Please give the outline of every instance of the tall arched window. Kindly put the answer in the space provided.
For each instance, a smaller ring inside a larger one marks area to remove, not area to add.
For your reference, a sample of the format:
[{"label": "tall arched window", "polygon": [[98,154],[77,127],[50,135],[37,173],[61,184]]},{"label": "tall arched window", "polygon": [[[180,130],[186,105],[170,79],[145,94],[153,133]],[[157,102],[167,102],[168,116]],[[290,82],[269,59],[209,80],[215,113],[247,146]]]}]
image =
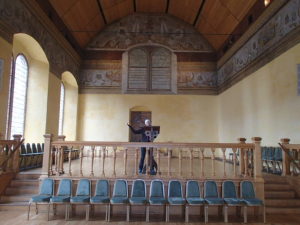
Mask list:
[{"label": "tall arched window", "polygon": [[10,135],[11,139],[14,134],[20,134],[24,136],[25,119],[26,99],[27,94],[28,72],[28,64],[26,59],[24,55],[21,54],[17,56],[15,63],[15,70],[13,78],[12,93],[12,101],[10,131]]},{"label": "tall arched window", "polygon": [[60,101],[59,119],[59,122],[58,135],[62,135],[63,133],[63,126],[64,108],[65,92],[65,88],[62,82],[61,84]]}]

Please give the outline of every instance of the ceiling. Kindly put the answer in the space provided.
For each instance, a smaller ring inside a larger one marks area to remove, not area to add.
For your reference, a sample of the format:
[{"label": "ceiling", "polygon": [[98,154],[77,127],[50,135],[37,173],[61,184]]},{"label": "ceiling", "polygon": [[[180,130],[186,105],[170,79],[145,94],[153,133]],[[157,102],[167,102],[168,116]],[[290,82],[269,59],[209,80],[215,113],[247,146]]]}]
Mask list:
[{"label": "ceiling", "polygon": [[245,30],[238,29],[240,24],[244,24],[247,19],[250,25],[249,16],[257,7],[264,8],[263,0],[36,0],[39,4],[48,2],[50,7],[59,18],[68,32],[76,43],[82,49],[106,26],[126,16],[136,12],[141,13],[165,13],[179,18],[195,27],[209,42],[216,51],[220,51],[236,31],[245,32]]}]

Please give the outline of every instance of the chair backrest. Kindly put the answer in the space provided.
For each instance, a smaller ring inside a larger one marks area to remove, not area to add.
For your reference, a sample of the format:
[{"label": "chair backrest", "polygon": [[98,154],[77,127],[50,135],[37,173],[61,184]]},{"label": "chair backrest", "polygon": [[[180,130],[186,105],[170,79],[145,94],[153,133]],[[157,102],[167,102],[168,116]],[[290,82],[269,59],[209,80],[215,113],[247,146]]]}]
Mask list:
[{"label": "chair backrest", "polygon": [[156,179],[151,181],[150,190],[150,197],[160,197],[165,198],[164,184],[163,183],[161,180]]},{"label": "chair backrest", "polygon": [[113,195],[115,197],[128,197],[128,188],[127,181],[122,179],[118,179],[120,180],[116,180],[114,184]]},{"label": "chair backrest", "polygon": [[131,193],[131,197],[145,197],[146,199],[146,185],[144,180],[138,179],[134,181],[133,184]]},{"label": "chair backrest", "polygon": [[217,198],[219,196],[216,182],[211,180],[209,181],[205,181],[204,186],[204,198]]},{"label": "chair backrest", "polygon": [[171,180],[169,181],[168,190],[168,198],[173,197],[183,197],[182,194],[182,187],[181,183],[177,180]]},{"label": "chair backrest", "polygon": [[25,144],[22,144],[21,147],[21,154],[26,154],[27,153],[26,150]]},{"label": "chair backrest", "polygon": [[72,180],[68,179],[62,179],[59,184],[57,195],[60,196],[71,196],[72,194]]},{"label": "chair backrest", "polygon": [[43,152],[42,151],[42,148],[40,143],[37,143],[37,148],[39,153]]},{"label": "chair backrest", "polygon": [[222,185],[222,194],[223,198],[237,198],[236,187],[233,181],[231,181],[227,180],[229,181],[224,181]]},{"label": "chair backrest", "polygon": [[26,146],[26,150],[27,154],[31,154],[32,152],[32,150],[29,142],[28,144],[27,142]]},{"label": "chair backrest", "polygon": [[255,192],[253,184],[251,181],[242,181],[241,184],[241,197],[247,199],[251,199],[256,197]]},{"label": "chair backrest", "polygon": [[34,143],[32,143],[32,151],[33,153],[37,153],[38,152],[36,146],[36,144]]},{"label": "chair backrest", "polygon": [[280,147],[276,147],[275,150],[275,157],[274,155],[275,161],[282,161],[282,149]]},{"label": "chair backrest", "polygon": [[187,180],[186,189],[186,198],[195,197],[199,197],[200,199],[201,195],[200,188],[198,182],[194,180],[189,180],[188,182]]},{"label": "chair backrest", "polygon": [[76,194],[78,196],[90,196],[90,180],[86,179],[80,179],[77,187]]},{"label": "chair backrest", "polygon": [[96,184],[95,195],[96,196],[100,196],[109,197],[109,185],[108,180],[98,180]]},{"label": "chair backrest", "polygon": [[53,195],[54,187],[54,183],[53,179],[49,178],[45,178],[42,182],[40,189],[40,190],[39,194],[42,195]]}]

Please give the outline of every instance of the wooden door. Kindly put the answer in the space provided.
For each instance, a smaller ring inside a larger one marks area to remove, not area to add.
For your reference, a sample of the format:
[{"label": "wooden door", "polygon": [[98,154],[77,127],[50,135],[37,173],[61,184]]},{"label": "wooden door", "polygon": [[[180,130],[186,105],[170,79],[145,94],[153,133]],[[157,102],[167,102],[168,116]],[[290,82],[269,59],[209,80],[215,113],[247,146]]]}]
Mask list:
[{"label": "wooden door", "polygon": [[[146,119],[150,119],[151,121],[151,112],[147,111],[142,111],[144,112],[138,111],[133,111],[131,112],[130,113],[130,123],[133,127],[134,129],[138,129],[144,126],[145,125],[144,122]],[[142,135],[140,134],[135,134],[129,130],[129,141],[132,142],[140,142],[142,137]]]}]

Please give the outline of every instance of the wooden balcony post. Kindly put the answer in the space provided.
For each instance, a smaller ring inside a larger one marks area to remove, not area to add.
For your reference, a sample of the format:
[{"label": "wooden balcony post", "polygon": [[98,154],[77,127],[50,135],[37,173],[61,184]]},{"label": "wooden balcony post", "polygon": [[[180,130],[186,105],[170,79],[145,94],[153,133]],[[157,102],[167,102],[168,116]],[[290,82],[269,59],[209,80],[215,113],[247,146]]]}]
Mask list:
[{"label": "wooden balcony post", "polygon": [[83,145],[80,149],[79,157],[80,159],[80,175],[82,178],[83,174],[83,164],[82,166],[83,160],[83,153],[84,147]]},{"label": "wooden balcony post", "polygon": [[113,176],[116,176],[116,153],[117,147],[114,146],[113,149]]},{"label": "wooden balcony post", "polygon": [[223,175],[225,179],[226,176],[226,148],[222,148],[223,156]]},{"label": "wooden balcony post", "polygon": [[204,153],[205,149],[203,148],[201,148],[200,151],[201,153],[200,158],[201,162],[200,169],[200,175],[203,179],[204,175]]},{"label": "wooden balcony post", "polygon": [[[290,162],[288,153],[283,150],[282,151],[282,176],[284,176],[291,175],[290,166]],[[280,139],[282,145],[284,146],[289,144],[290,143],[290,139],[288,138],[284,138]]]},{"label": "wooden balcony post", "polygon": [[127,154],[128,150],[126,147],[124,150],[124,175],[127,176]]},{"label": "wooden balcony post", "polygon": [[[12,170],[13,168],[13,172],[18,173],[19,171],[19,162],[20,158],[19,160],[20,156],[21,146],[19,146],[19,147],[14,153],[12,161],[13,161],[12,168],[13,166]],[[16,143],[19,144],[21,140],[22,136],[23,135],[13,135],[13,139],[18,142]]]},{"label": "wooden balcony post", "polygon": [[[241,148],[240,147],[239,160],[239,174],[242,175],[246,175],[245,172],[245,167],[244,163],[245,149]],[[241,144],[245,144],[246,142],[246,138],[238,138],[239,143]]]},{"label": "wooden balcony post", "polygon": [[179,152],[179,174],[181,178],[182,176],[182,150],[180,147]]},{"label": "wooden balcony post", "polygon": [[261,143],[262,138],[258,137],[253,137],[252,140],[253,141],[255,146],[254,153],[254,177],[255,179],[263,177],[262,176],[262,166]]},{"label": "wooden balcony post", "polygon": [[68,175],[71,176],[72,176],[71,166],[72,158],[72,147],[69,151],[68,156],[68,165],[69,163],[68,167],[69,165],[68,171]]},{"label": "wooden balcony post", "polygon": [[135,174],[137,177],[138,173],[138,156],[139,148],[136,148],[135,151]]},{"label": "wooden balcony post", "polygon": [[193,177],[193,149],[191,148],[189,149],[190,157],[190,176]]},{"label": "wooden balcony post", "polygon": [[232,149],[233,153],[233,163],[234,177],[237,177],[236,163],[237,161],[237,149],[235,148]]},{"label": "wooden balcony post", "polygon": [[105,164],[106,150],[106,146],[103,146],[102,149],[102,176],[105,177]]},{"label": "wooden balcony post", "polygon": [[91,158],[91,169],[90,176],[93,177],[94,175],[94,169],[93,171],[94,167],[94,163],[95,151],[95,146],[92,146],[91,149],[92,153]]},{"label": "wooden balcony post", "polygon": [[212,175],[214,178],[216,174],[215,171],[215,148],[211,148],[212,156]]},{"label": "wooden balcony post", "polygon": [[45,134],[44,137],[44,146],[43,163],[41,177],[49,177],[47,176],[51,175],[49,169],[52,165],[50,165],[50,159],[52,156],[52,148],[51,144],[53,135],[51,134]]},{"label": "wooden balcony post", "polygon": [[170,178],[171,174],[171,149],[169,148],[167,149],[168,157],[168,175]]},{"label": "wooden balcony post", "polygon": [[158,166],[157,170],[157,174],[160,175],[161,175],[160,164],[160,150],[161,149],[157,148],[157,168]]},{"label": "wooden balcony post", "polygon": [[[59,174],[64,174],[64,148],[65,147],[61,146],[59,156],[60,157],[58,161],[59,161],[58,168]],[[65,141],[66,136],[63,135],[59,135],[57,140],[59,141],[63,141],[61,142]]]}]

